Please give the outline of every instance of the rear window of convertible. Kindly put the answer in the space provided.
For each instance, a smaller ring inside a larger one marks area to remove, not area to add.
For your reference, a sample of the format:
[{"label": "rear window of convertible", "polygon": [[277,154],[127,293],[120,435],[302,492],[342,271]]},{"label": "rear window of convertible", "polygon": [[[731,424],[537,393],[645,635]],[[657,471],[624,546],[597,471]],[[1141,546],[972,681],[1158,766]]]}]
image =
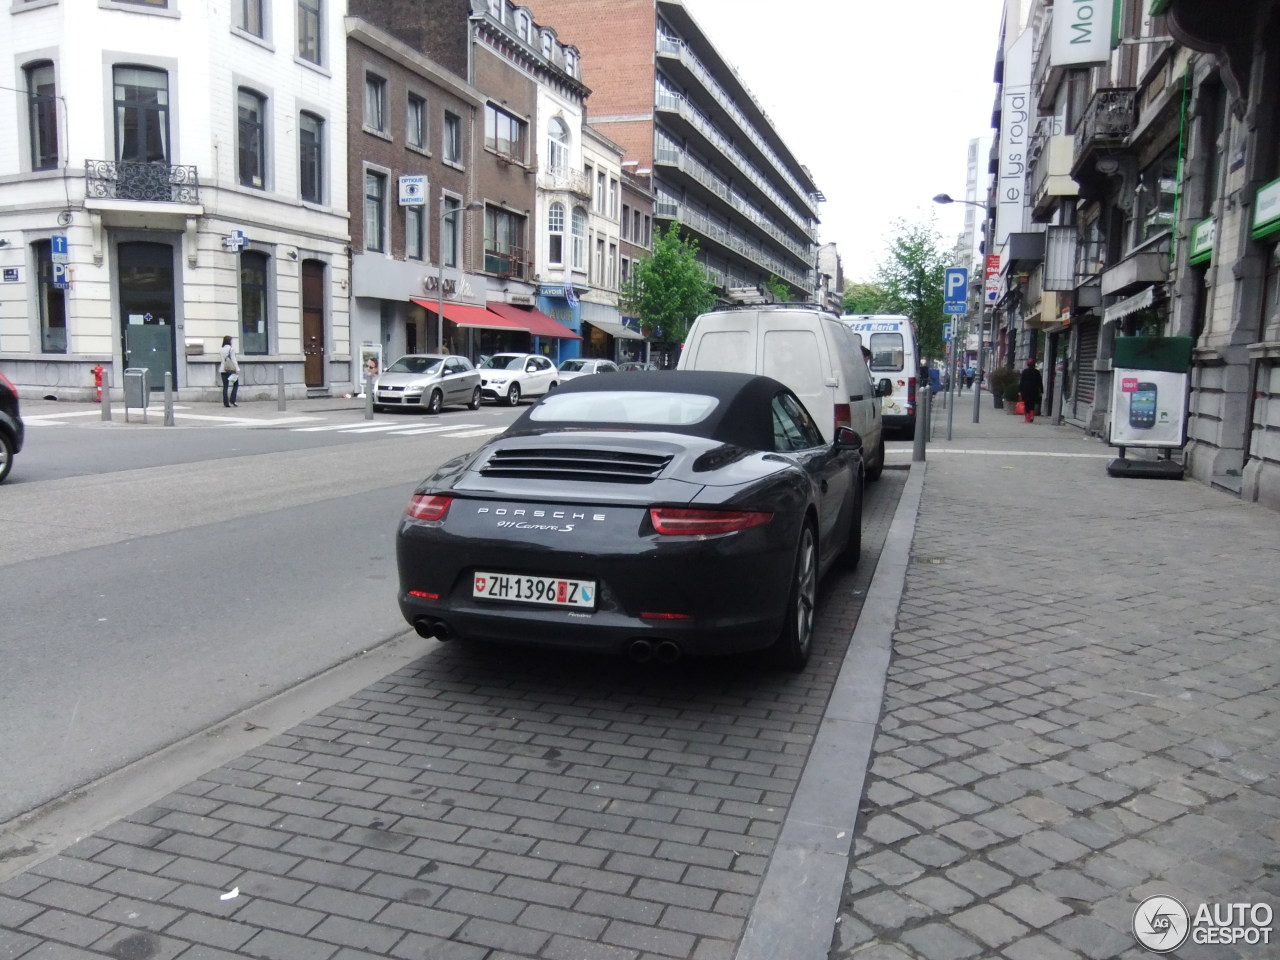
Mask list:
[{"label": "rear window of convertible", "polygon": [[619,423],[652,426],[685,427],[704,421],[714,410],[719,402],[715,397],[697,394],[652,391],[634,392],[612,391],[593,391],[580,393],[552,393],[529,412],[530,420],[545,423],[567,422],[578,423]]}]

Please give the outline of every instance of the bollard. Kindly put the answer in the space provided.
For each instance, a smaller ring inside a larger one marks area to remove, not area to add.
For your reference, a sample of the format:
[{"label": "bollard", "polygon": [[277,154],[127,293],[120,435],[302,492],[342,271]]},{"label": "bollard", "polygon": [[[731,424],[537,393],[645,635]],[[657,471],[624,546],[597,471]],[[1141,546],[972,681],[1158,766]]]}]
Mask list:
[{"label": "bollard", "polygon": [[367,420],[373,420],[373,397],[374,383],[372,377],[366,377],[365,384],[365,411],[364,418]]},{"label": "bollard", "polygon": [[164,392],[164,413],[163,426],[175,426],[174,413],[173,380],[173,373],[167,370],[164,374],[163,390]]},{"label": "bollard", "polygon": [[918,393],[917,413],[912,460],[914,462],[924,462],[926,458],[926,435],[930,427],[930,390],[927,389]]},{"label": "bollard", "polygon": [[112,377],[111,372],[111,367],[106,367],[103,371],[102,399],[101,406],[101,421],[112,421],[112,416],[110,394],[110,390]]},{"label": "bollard", "polygon": [[284,375],[284,366],[281,364],[277,366],[277,390],[278,394],[277,405],[279,411],[286,411],[286,405]]}]

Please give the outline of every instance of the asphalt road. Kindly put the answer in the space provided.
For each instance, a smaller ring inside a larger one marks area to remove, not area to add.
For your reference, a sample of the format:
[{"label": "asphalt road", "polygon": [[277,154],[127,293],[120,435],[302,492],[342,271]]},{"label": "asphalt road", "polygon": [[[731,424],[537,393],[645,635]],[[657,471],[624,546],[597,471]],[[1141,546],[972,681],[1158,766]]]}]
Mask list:
[{"label": "asphalt road", "polygon": [[406,631],[395,602],[394,531],[410,492],[435,464],[478,445],[483,439],[250,429],[121,429],[119,425],[92,421],[58,426],[33,425],[13,478],[0,489],[0,808],[0,823],[197,731]]}]

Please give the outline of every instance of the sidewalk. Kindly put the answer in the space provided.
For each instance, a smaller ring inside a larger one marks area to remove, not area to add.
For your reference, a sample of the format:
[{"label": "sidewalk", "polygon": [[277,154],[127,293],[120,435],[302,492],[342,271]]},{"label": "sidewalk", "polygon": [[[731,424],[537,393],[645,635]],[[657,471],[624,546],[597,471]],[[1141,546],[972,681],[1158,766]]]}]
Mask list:
[{"label": "sidewalk", "polygon": [[[175,427],[212,426],[269,421],[293,420],[308,417],[320,417],[339,412],[360,416],[366,410],[364,397],[288,398],[285,411],[281,411],[277,400],[241,400],[235,408],[223,407],[220,401],[174,401]],[[95,402],[48,400],[40,398],[22,398],[20,408],[24,420],[44,418],[65,419],[69,422],[89,423],[101,421],[102,405]],[[127,411],[122,401],[118,398],[110,403],[111,423],[122,426],[163,426],[165,412],[163,394],[153,393],[143,419],[143,410],[134,406]]]},{"label": "sidewalk", "polygon": [[[1148,894],[1174,895],[1194,913],[1198,903],[1280,902],[1280,626],[1275,573],[1280,567],[1280,516],[1190,482],[1115,480],[1104,473],[1109,447],[1041,419],[1032,425],[985,404],[972,424],[972,394],[961,394],[949,443],[939,421],[925,464],[913,467],[842,664],[819,662],[810,687],[743,671],[692,672],[660,693],[602,676],[595,691],[547,666],[494,664],[494,687],[536,688],[542,702],[507,718],[469,678],[452,646],[426,670],[401,672],[0,886],[0,957],[24,960],[298,958],[727,960],[745,917],[738,958],[903,960],[1147,957],[1130,928],[1135,907]],[[1263,958],[1276,948],[1186,944],[1173,956]],[[634,706],[604,693],[630,689],[645,711],[668,720],[664,733],[637,724]],[[724,714],[680,700],[708,695]],[[829,699],[822,678],[838,669]]]},{"label": "sidewalk", "polygon": [[[1072,430],[995,411],[986,395],[979,425],[971,422],[971,394],[955,411],[952,442],[933,442],[896,627],[882,713],[831,956],[864,960],[979,957],[1037,960],[1150,956],[1133,935],[1134,910],[1147,895],[1173,895],[1194,915],[1200,903],[1280,903],[1280,625],[1276,573],[1280,568],[1280,517],[1192,482],[1109,479],[1104,468],[1113,450]],[[1271,946],[1183,944],[1178,958],[1278,956],[1274,929]]]}]

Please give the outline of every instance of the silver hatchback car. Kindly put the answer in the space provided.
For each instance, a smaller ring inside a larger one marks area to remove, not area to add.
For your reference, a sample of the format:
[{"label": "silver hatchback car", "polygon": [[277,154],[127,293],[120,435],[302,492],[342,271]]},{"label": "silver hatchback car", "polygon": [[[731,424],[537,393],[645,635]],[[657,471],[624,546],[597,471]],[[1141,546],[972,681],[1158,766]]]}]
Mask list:
[{"label": "silver hatchback car", "polygon": [[618,364],[606,359],[575,358],[563,361],[559,367],[559,378],[562,383],[584,375],[619,372]]},{"label": "silver hatchback car", "polygon": [[465,405],[474,410],[479,409],[481,376],[468,359],[462,356],[431,354],[411,354],[399,358],[377,377],[374,387],[374,411],[396,408],[413,408],[435,415],[446,405]]}]

